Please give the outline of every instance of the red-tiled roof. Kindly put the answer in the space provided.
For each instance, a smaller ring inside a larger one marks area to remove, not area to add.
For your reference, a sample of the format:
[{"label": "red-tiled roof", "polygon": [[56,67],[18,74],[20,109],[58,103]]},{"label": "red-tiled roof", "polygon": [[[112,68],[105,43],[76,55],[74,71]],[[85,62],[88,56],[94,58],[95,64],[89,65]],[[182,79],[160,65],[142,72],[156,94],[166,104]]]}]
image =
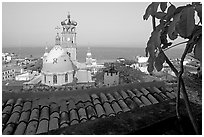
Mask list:
[{"label": "red-tiled roof", "polygon": [[86,90],[72,91],[66,92],[66,94],[60,96],[60,92],[52,94],[52,96],[48,93],[46,98],[46,96],[42,96],[31,98],[26,97],[21,99],[22,94],[16,95],[16,99],[3,99],[2,108],[2,120],[3,134],[38,134],[43,133],[60,128],[67,126],[70,126],[98,118],[103,118],[116,115],[120,113],[126,112],[143,107],[161,102],[168,99],[176,98],[173,90],[169,88],[165,88],[165,84],[160,82],[154,83],[132,84],[127,85],[108,88]]}]

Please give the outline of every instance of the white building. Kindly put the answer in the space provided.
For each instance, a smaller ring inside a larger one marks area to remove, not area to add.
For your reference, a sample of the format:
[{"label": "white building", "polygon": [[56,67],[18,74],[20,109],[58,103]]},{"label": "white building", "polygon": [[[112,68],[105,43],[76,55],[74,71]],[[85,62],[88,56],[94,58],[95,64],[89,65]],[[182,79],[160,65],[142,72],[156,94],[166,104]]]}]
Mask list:
[{"label": "white building", "polygon": [[49,53],[44,54],[43,59],[43,67],[41,72],[42,76],[42,84],[44,84],[50,86],[59,86],[64,85],[70,83],[72,83],[75,78],[76,78],[78,83],[83,82],[93,82],[91,79],[91,75],[86,67],[85,63],[79,63],[77,60],[76,36],[76,31],[75,33],[77,22],[70,19],[70,15],[68,15],[66,20],[62,21],[61,23],[62,27],[62,31],[61,36],[57,33],[57,35],[55,41],[55,45],[51,50]]},{"label": "white building", "polygon": [[16,76],[15,79],[17,81],[28,81],[34,78],[35,74],[33,73],[27,72]]},{"label": "white building", "polygon": [[2,53],[2,61],[5,62],[9,62],[13,59],[12,58],[9,54],[10,53]]},{"label": "white building", "polygon": [[108,86],[112,86],[120,84],[119,83],[119,72],[118,71],[114,69],[114,64],[111,64],[111,68],[107,70],[105,70],[104,77],[104,85]]}]

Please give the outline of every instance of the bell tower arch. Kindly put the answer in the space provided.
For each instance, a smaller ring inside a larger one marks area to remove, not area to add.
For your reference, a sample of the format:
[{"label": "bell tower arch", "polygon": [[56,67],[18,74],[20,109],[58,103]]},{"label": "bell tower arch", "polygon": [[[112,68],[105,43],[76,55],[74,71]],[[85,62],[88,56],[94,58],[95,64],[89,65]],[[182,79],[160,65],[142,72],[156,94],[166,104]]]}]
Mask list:
[{"label": "bell tower arch", "polygon": [[67,49],[67,50],[70,54],[70,56],[71,60],[75,61],[76,59],[76,54],[77,56],[76,50],[77,52],[76,39],[76,30],[77,22],[73,20],[71,20],[70,13],[68,13],[67,18],[63,21],[61,22],[62,28],[63,29],[61,35],[61,45],[62,47]]}]

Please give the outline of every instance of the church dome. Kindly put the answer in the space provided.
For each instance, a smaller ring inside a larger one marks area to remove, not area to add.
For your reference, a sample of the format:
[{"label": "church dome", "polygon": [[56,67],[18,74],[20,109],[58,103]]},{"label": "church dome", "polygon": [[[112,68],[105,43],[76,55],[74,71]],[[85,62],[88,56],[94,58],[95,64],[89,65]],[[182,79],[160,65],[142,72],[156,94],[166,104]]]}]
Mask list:
[{"label": "church dome", "polygon": [[61,46],[57,45],[56,46],[52,48],[52,49],[47,55],[44,59],[43,62],[43,66],[42,70],[43,72],[52,73],[61,73],[65,72],[72,71],[74,70],[74,66],[72,65],[74,65],[70,59],[69,55],[68,54]]},{"label": "church dome", "polygon": [[87,57],[91,57],[92,55],[89,51],[87,54]]},{"label": "church dome", "polygon": [[48,54],[46,51],[43,56],[44,57],[46,57]]}]

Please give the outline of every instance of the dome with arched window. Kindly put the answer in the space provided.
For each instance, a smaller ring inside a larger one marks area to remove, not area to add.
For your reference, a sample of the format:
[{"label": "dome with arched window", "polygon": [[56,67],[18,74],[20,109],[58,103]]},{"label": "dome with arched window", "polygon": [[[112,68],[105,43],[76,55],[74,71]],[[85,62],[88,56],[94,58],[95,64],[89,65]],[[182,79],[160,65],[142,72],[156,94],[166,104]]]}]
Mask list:
[{"label": "dome with arched window", "polygon": [[74,69],[76,68],[73,63],[70,59],[69,53],[59,45],[55,45],[47,55],[47,56],[43,58],[43,63],[42,74],[43,76],[42,83],[50,86],[54,86],[61,85],[65,84],[70,83],[73,81],[73,75],[75,70]]},{"label": "dome with arched window", "polygon": [[60,46],[56,46],[52,48],[52,49],[47,55],[44,59],[43,62],[43,66],[42,71],[45,72],[52,73],[72,71],[74,70],[73,64],[71,60],[70,61],[69,53],[68,53]]}]

